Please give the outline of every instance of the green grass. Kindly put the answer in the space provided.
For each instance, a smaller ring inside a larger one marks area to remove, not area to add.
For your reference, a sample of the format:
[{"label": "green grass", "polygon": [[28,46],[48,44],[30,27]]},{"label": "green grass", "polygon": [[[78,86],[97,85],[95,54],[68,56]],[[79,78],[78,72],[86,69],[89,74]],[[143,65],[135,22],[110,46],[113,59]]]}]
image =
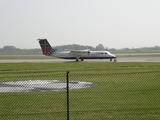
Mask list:
[{"label": "green grass", "polygon": [[[98,85],[89,88],[76,90],[70,90],[70,120],[97,120],[116,119],[120,120],[129,119],[139,119],[148,120],[153,119],[157,120],[160,119],[160,63],[114,63],[92,62],[93,63],[85,62],[69,62],[67,63],[6,63],[0,64],[0,81],[36,79],[56,79],[65,80],[66,76],[66,71],[70,70],[69,76],[69,80],[89,81],[93,82]],[[0,93],[0,119],[4,120],[8,119],[23,120],[33,119],[44,120],[66,120],[66,91],[57,91],[53,92],[50,91],[46,92],[36,92],[4,93]]]},{"label": "green grass", "polygon": [[118,63],[110,62],[105,63],[103,62],[77,62],[79,63],[73,62],[69,62],[65,63],[0,63],[0,71],[27,71],[25,70],[32,71],[36,70],[43,71],[64,71],[68,70],[81,71],[92,70],[90,71],[99,70],[110,70],[117,69],[115,70],[121,69],[125,69],[129,70],[134,69],[143,69],[144,71],[144,67],[146,69],[155,68],[159,69],[160,67],[160,63],[158,62],[143,62],[145,63],[139,62],[124,63],[122,62]]}]

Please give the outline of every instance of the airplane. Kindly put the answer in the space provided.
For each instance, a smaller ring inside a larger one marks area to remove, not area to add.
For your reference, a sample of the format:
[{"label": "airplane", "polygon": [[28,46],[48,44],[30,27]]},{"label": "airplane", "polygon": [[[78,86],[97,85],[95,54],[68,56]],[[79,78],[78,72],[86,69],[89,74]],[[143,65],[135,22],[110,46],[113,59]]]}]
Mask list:
[{"label": "airplane", "polygon": [[74,50],[59,52],[57,52],[57,49],[52,48],[47,39],[36,39],[38,40],[42,51],[44,55],[49,56],[55,57],[63,59],[75,59],[77,63],[78,62],[80,58],[81,61],[84,61],[84,59],[110,59],[111,62],[113,58],[115,62],[116,60],[116,56],[112,54],[108,51],[90,51],[89,49],[85,50]]}]

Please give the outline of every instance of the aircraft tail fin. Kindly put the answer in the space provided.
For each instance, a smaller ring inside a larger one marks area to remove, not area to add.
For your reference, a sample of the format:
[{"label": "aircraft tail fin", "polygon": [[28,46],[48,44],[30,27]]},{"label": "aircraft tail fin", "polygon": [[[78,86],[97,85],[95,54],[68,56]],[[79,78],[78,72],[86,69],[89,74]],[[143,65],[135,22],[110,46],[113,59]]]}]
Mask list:
[{"label": "aircraft tail fin", "polygon": [[51,56],[56,50],[57,49],[53,49],[47,40],[48,39],[38,39],[39,41],[39,43],[41,47],[43,54],[47,56]]}]

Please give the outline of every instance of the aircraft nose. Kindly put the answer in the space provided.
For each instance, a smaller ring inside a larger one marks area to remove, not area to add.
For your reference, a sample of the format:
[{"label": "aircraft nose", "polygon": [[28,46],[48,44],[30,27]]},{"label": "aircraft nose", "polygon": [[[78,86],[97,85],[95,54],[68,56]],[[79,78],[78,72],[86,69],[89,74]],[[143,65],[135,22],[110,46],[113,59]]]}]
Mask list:
[{"label": "aircraft nose", "polygon": [[116,58],[116,56],[112,54],[110,55],[114,58]]}]

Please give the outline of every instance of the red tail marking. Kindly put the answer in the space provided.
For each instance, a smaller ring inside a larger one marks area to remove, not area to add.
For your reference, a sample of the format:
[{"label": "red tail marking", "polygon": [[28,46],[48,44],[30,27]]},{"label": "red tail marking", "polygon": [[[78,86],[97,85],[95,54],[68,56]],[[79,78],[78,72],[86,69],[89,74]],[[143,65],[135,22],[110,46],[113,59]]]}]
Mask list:
[{"label": "red tail marking", "polygon": [[49,56],[57,50],[55,49],[53,49],[50,45],[46,39],[42,39],[39,41],[43,54]]}]

